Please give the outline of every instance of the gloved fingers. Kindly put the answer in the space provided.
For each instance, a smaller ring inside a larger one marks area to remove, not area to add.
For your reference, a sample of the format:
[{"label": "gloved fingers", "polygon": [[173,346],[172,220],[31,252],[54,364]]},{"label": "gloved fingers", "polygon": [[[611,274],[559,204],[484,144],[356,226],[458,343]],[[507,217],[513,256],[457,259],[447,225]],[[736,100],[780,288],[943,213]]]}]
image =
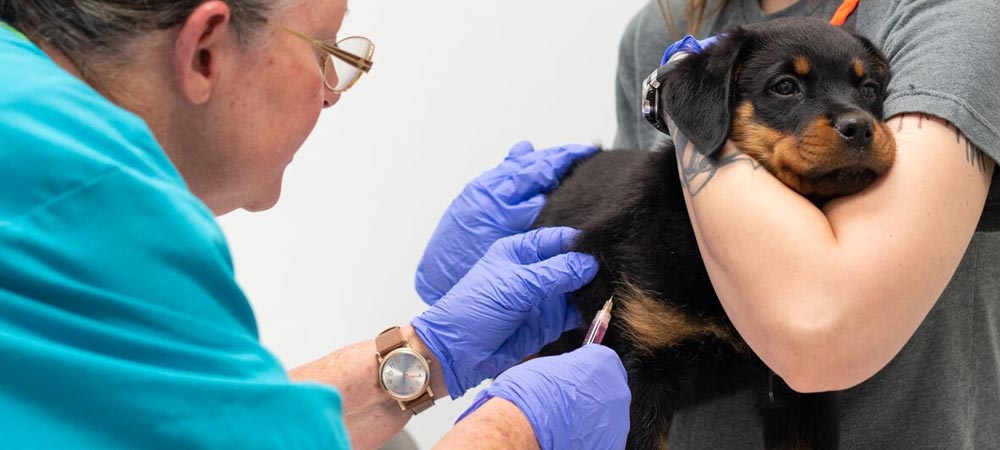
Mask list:
[{"label": "gloved fingers", "polygon": [[520,141],[512,146],[509,150],[507,155],[496,168],[490,170],[484,173],[475,180],[487,186],[496,186],[497,182],[504,180],[510,174],[519,170],[527,164],[530,157],[535,153],[533,145],[528,141]]},{"label": "gloved fingers", "polygon": [[619,356],[610,348],[596,344],[589,344],[571,352],[559,356],[571,359],[569,363],[579,371],[577,375],[571,376],[570,382],[574,382],[585,388],[578,391],[582,402],[591,404],[596,407],[582,411],[590,416],[577,418],[595,426],[608,426],[621,432],[622,444],[629,426],[629,415],[631,400],[631,394],[627,378],[627,373]]},{"label": "gloved fingers", "polygon": [[546,195],[540,193],[520,203],[510,206],[508,212],[508,226],[512,229],[521,230],[521,232],[529,230],[532,226],[546,203]]},{"label": "gloved fingers", "polygon": [[524,155],[519,159],[522,163],[522,167],[527,167],[542,161],[547,161],[549,166],[560,168],[564,170],[569,168],[576,160],[593,154],[599,151],[599,147],[592,145],[570,144],[548,148]]},{"label": "gloved fingers", "polygon": [[521,168],[511,175],[510,181],[504,180],[497,192],[498,198],[509,204],[515,204],[539,193],[547,192],[557,187],[561,179],[577,160],[592,155],[598,151],[598,147],[573,144],[537,151],[524,157]]},{"label": "gloved fingers", "polygon": [[488,252],[505,256],[512,262],[518,264],[531,264],[539,262],[563,253],[569,250],[580,231],[567,227],[548,227],[533,230],[496,241]]},{"label": "gloved fingers", "polygon": [[569,252],[526,266],[531,269],[532,278],[526,278],[526,282],[532,283],[547,297],[560,296],[577,290],[591,281],[598,272],[599,266],[596,258],[588,254],[577,252]]},{"label": "gloved fingers", "polygon": [[619,355],[614,351],[608,347],[597,344],[589,344],[565,354],[570,363],[583,367],[595,367],[593,374],[598,377],[607,377],[614,380],[627,381],[627,374]]},{"label": "gloved fingers", "polygon": [[507,155],[504,161],[506,161],[519,158],[530,153],[534,152],[534,148],[530,141],[519,141],[512,146],[509,150]]},{"label": "gloved fingers", "polygon": [[[437,287],[438,280],[428,273],[421,264],[418,268],[415,278],[415,289],[421,299],[428,305],[432,305],[436,302],[446,293]],[[440,277],[440,273],[435,274]]]},{"label": "gloved fingers", "polygon": [[[514,277],[505,283],[509,288],[498,302],[512,320],[520,321],[524,318],[519,314],[526,314],[534,308],[540,306],[544,308],[565,308],[565,294],[576,290],[590,282],[598,271],[598,264],[595,258],[590,255],[576,252],[569,252],[529,265],[517,266],[513,269]],[[552,325],[553,329],[563,328],[565,324],[565,311],[559,321]]]},{"label": "gloved fingers", "polygon": [[532,359],[501,374],[486,391],[487,396],[504,398],[514,403],[525,413],[536,432],[536,437],[543,448],[561,448],[588,449],[623,448],[629,427],[629,407],[631,399],[624,370],[617,355],[607,347],[589,345],[566,354]]},{"label": "gloved fingers", "polygon": [[548,373],[561,384],[569,384],[578,386],[578,400],[601,406],[605,413],[620,417],[628,417],[629,406],[631,402],[631,393],[628,386],[627,373],[618,354],[606,346],[595,344],[589,344],[567,353],[555,356],[551,364],[556,367],[549,368]]},{"label": "gloved fingers", "polygon": [[497,192],[497,197],[503,202],[510,205],[519,203],[525,199],[540,193],[547,192],[557,187],[560,181],[560,175],[558,168],[554,166],[552,161],[545,159],[541,159],[511,174],[508,179],[503,181]]},{"label": "gloved fingers", "polygon": [[[487,251],[493,241],[489,240],[491,231],[473,227],[456,220],[449,221],[450,229],[448,233],[443,231],[440,225],[428,245],[417,266],[415,284],[418,295],[430,306],[454,286]],[[444,217],[451,218],[451,210]],[[477,240],[469,240],[469,236],[475,236]]]},{"label": "gloved fingers", "polygon": [[582,317],[577,307],[571,304],[567,304],[567,307],[564,316],[563,332],[581,328],[583,325]]},{"label": "gloved fingers", "polygon": [[526,314],[526,318],[497,352],[509,356],[509,364],[498,368],[503,370],[530,355],[538,353],[544,346],[557,340],[564,331],[568,307],[564,301],[553,300],[544,302]]}]

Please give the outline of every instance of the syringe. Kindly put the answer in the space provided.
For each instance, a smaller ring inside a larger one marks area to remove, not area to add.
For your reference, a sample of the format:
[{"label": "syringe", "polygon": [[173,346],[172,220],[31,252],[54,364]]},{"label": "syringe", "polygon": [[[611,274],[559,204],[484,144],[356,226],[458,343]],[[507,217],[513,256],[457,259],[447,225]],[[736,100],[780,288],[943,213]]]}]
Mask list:
[{"label": "syringe", "polygon": [[596,344],[600,344],[608,327],[611,316],[611,313],[613,296],[608,299],[600,311],[597,312],[593,321],[588,330],[584,341],[584,345],[593,343]]}]

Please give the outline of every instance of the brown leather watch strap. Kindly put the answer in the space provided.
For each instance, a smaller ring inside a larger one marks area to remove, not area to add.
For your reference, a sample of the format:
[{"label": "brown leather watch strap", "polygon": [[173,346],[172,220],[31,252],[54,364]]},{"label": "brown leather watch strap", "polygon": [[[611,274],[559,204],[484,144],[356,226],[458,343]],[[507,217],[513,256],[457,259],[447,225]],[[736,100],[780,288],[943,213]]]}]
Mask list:
[{"label": "brown leather watch strap", "polygon": [[393,350],[402,347],[405,343],[399,326],[395,326],[387,329],[382,332],[376,337],[375,341],[377,352],[383,357]]},{"label": "brown leather watch strap", "polygon": [[420,397],[406,402],[402,402],[403,406],[408,410],[412,411],[415,416],[434,405],[434,399],[429,388]]},{"label": "brown leather watch strap", "polygon": [[[395,326],[387,329],[380,333],[375,339],[375,344],[379,358],[383,358],[391,352],[406,345],[400,327]],[[397,400],[402,409],[410,411],[415,415],[425,410],[434,405],[433,393],[428,385],[425,391],[417,398],[407,401]],[[381,387],[381,380],[377,383]]]}]

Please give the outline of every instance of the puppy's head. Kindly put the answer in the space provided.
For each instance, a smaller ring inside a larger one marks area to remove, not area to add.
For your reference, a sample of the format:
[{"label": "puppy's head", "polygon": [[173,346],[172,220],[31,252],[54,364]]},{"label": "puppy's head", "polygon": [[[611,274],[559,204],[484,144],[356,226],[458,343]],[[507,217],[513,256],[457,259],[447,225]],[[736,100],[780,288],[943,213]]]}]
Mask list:
[{"label": "puppy's head", "polygon": [[718,152],[728,137],[744,152],[757,160],[780,180],[803,195],[816,198],[826,198],[850,194],[865,188],[890,167],[895,158],[895,147],[890,133],[881,120],[885,88],[889,77],[887,60],[869,41],[816,19],[793,18],[777,20],[732,30],[716,44],[679,62],[668,76],[661,103],[681,131],[700,149],[710,156]]}]

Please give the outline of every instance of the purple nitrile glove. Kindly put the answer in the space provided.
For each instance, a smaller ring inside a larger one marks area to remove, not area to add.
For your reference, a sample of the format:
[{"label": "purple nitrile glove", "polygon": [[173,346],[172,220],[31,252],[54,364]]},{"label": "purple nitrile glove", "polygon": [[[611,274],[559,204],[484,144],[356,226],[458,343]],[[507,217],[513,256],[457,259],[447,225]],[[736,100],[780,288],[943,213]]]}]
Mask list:
[{"label": "purple nitrile glove", "polygon": [[587,284],[598,272],[598,263],[592,256],[575,252],[567,252],[578,232],[569,227],[536,229],[530,232],[501,239],[491,246],[484,257],[441,299],[412,321],[413,327],[428,348],[441,363],[445,383],[452,397],[457,398],[484,380],[495,376],[556,339],[564,332],[579,326],[579,313],[566,303],[566,294]]},{"label": "purple nitrile glove", "polygon": [[463,413],[459,420],[470,414],[491,398],[498,397],[512,402],[525,414],[532,426],[541,450],[624,449],[630,425],[629,415],[631,398],[626,372],[618,355],[607,347],[591,344],[571,352],[556,356],[536,358],[508,370],[498,376],[490,386],[481,391],[470,408]]},{"label": "purple nitrile glove", "polygon": [[560,179],[575,161],[597,152],[597,146],[569,145],[536,151],[530,142],[519,142],[512,147],[504,161],[497,167],[481,175],[467,184],[460,195],[453,201],[440,220],[427,246],[417,269],[415,285],[418,295],[428,304],[433,304],[454,286],[485,253],[496,240],[529,230],[545,203],[545,193],[555,188]]},{"label": "purple nitrile glove", "polygon": [[724,33],[717,36],[711,36],[705,39],[699,40],[690,35],[688,35],[670,45],[665,51],[661,59],[661,66],[667,64],[672,56],[679,52],[693,53],[697,54],[702,52],[707,48],[718,42],[719,38],[724,37]]}]

